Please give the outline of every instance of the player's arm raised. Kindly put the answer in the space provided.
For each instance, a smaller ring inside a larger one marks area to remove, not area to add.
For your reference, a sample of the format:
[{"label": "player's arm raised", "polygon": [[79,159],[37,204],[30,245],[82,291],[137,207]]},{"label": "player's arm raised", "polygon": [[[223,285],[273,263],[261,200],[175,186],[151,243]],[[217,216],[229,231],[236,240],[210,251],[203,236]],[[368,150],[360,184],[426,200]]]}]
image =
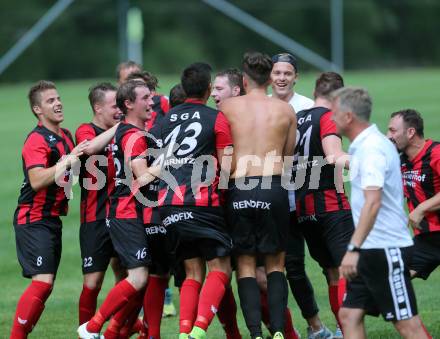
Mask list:
[{"label": "player's arm raised", "polygon": [[154,166],[148,167],[146,159],[138,159],[131,160],[130,165],[137,182],[138,186],[141,187],[146,185],[156,179],[156,177],[159,177],[161,169],[161,166]]},{"label": "player's arm raised", "polygon": [[116,125],[90,140],[88,141],[90,141],[88,145],[84,150],[84,154],[89,155],[93,155],[98,153],[102,151],[110,142],[114,136],[116,130],[119,125],[119,123],[116,124]]},{"label": "player's arm raised", "polygon": [[30,168],[28,171],[29,181],[31,186],[34,191],[38,191],[44,188],[49,186],[65,175],[66,170],[74,165],[79,161],[79,157],[84,153],[84,149],[88,146],[89,141],[85,140],[73,148],[71,153],[66,156],[55,165],[51,167],[47,168],[41,166]]}]

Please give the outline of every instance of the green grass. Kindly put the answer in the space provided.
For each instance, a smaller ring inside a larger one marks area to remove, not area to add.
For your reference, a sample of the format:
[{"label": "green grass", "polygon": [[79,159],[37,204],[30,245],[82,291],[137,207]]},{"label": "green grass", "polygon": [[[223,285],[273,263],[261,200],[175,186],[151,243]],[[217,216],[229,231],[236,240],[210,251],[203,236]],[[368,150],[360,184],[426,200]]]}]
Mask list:
[{"label": "green grass", "polygon": [[[7,338],[17,300],[30,281],[21,277],[21,271],[16,258],[14,234],[11,222],[23,176],[21,166],[21,149],[25,136],[37,124],[29,109],[26,97],[30,83],[0,85],[1,118],[0,130],[1,176],[0,207],[0,289],[0,338]],[[437,139],[440,126],[438,87],[440,89],[440,70],[436,69],[419,70],[355,72],[345,74],[346,85],[356,85],[368,88],[373,98],[374,106],[373,120],[384,132],[390,113],[403,108],[414,107],[424,115],[426,136]],[[31,337],[38,338],[74,338],[77,324],[77,303],[82,284],[78,236],[79,222],[79,195],[76,189],[73,201],[71,201],[69,217],[64,218],[63,253],[57,281],[53,292],[46,305],[46,309]],[[65,126],[73,132],[79,124],[90,120],[91,114],[87,99],[87,89],[96,80],[59,82],[58,87],[64,104],[65,116]],[[437,289],[440,284],[440,273],[438,269],[427,281],[415,281],[420,314],[433,335],[440,336],[440,311],[438,307],[440,296]],[[308,258],[306,265],[307,271],[314,285],[322,319],[330,328],[334,330],[334,320],[328,305],[326,283],[317,265]],[[390,325],[381,319],[367,318],[367,330],[369,338],[387,338],[398,337]],[[303,74],[298,82],[297,89],[301,94],[311,95],[316,74]],[[162,328],[163,338],[175,338],[178,328],[177,318],[164,320]],[[294,315],[294,323],[304,337],[306,324],[301,317],[297,307],[290,295],[289,303]],[[215,319],[209,331],[209,338],[224,338],[219,322]],[[177,81],[177,77],[161,77],[162,92],[167,93],[170,87]],[[101,297],[105,296],[113,281],[109,272]],[[247,333],[240,311],[239,320],[243,335]],[[176,292],[174,298],[177,306],[178,299]]]}]

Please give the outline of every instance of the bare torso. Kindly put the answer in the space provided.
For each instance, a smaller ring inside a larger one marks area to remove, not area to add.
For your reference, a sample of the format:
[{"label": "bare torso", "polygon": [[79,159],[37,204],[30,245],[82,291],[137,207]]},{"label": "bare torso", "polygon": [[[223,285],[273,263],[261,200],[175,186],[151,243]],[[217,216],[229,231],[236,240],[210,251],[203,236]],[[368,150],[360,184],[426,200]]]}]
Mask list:
[{"label": "bare torso", "polygon": [[266,176],[282,174],[283,164],[283,156],[292,156],[294,151],[296,134],[296,116],[290,105],[278,99],[269,97],[262,91],[255,91],[244,96],[231,98],[222,104],[221,109],[230,123],[234,147],[231,178],[250,176]]}]

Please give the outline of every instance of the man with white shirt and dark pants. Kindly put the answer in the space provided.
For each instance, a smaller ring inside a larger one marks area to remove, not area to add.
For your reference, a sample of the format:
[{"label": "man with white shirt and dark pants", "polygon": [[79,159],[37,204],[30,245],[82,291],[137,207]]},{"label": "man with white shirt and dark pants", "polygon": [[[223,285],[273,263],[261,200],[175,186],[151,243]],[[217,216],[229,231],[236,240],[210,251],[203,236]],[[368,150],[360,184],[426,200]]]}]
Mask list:
[{"label": "man with white shirt and dark pants", "polygon": [[[293,295],[301,311],[302,316],[308,322],[308,339],[314,339],[331,338],[332,334],[323,324],[319,316],[319,309],[315,297],[313,288],[305,270],[305,241],[302,232],[297,226],[295,194],[295,190],[288,190],[291,219],[291,224],[285,261],[286,271],[286,276],[290,286]],[[290,104],[296,113],[314,107],[314,100],[299,94],[294,89],[298,76],[298,65],[297,60],[292,54],[286,53],[281,53],[272,56],[273,67],[271,72],[272,90],[272,96]],[[342,338],[342,333],[337,328],[338,335],[334,338]],[[259,283],[261,280],[261,275],[259,275]]]},{"label": "man with white shirt and dark pants", "polygon": [[416,300],[407,264],[410,258],[413,242],[407,226],[407,219],[403,206],[403,190],[399,156],[395,147],[378,129],[375,125],[369,123],[372,102],[368,93],[365,89],[345,87],[334,92],[332,104],[333,118],[341,134],[347,137],[351,142],[349,150],[350,155],[351,203],[353,217],[356,228],[340,267],[341,274],[349,280],[345,299],[339,315],[344,331],[344,338],[366,338],[364,323],[365,314],[382,315],[386,321],[392,321],[399,334],[405,338],[429,338],[423,329],[421,321],[417,314]]}]

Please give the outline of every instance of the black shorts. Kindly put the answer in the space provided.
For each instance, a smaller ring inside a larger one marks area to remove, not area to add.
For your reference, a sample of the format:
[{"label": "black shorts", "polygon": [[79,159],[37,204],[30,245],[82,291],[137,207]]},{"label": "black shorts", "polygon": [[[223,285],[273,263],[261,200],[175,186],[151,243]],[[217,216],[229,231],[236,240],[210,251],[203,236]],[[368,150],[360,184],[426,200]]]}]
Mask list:
[{"label": "black shorts", "polygon": [[109,231],[114,248],[121,262],[122,266],[128,269],[131,269],[144,266],[145,268],[151,264],[151,256],[143,223],[135,219],[123,219],[109,218]]},{"label": "black shorts", "polygon": [[440,232],[434,232],[430,233],[426,233],[420,234],[414,237],[414,249],[412,257],[409,266],[410,270],[416,271],[417,273],[415,277],[418,277],[426,280],[429,276],[440,264]]},{"label": "black shorts", "polygon": [[165,226],[161,224],[146,224],[145,227],[145,232],[147,237],[151,258],[151,263],[149,267],[149,274],[164,275],[169,274],[170,270],[170,257],[167,250],[167,230]]},{"label": "black shorts", "polygon": [[[249,177],[245,178],[246,181],[253,180],[258,180],[258,185],[250,190],[240,189],[236,184],[236,180],[231,180],[229,183],[228,195],[226,209],[228,222],[232,229],[232,237],[234,245],[234,252],[239,255],[242,254],[272,254],[286,251],[289,228],[289,210],[288,191],[281,186],[281,176],[274,176],[272,177]],[[264,184],[265,181],[271,182],[266,188]]]},{"label": "black shorts", "polygon": [[407,247],[403,248],[371,249],[361,250],[358,265],[358,276],[347,283],[347,287],[346,296],[343,303],[343,307],[361,309],[365,310],[367,314],[375,316],[381,314],[386,321],[396,321],[409,319],[417,314],[417,307],[416,300],[410,277],[409,270],[407,264],[411,257],[412,247]]},{"label": "black shorts", "polygon": [[62,248],[62,221],[58,218],[47,218],[30,224],[18,225],[14,225],[16,240],[16,246],[17,256],[22,269],[22,273],[24,277],[29,278],[38,274],[52,274],[56,275],[60,263]]},{"label": "black shorts", "polygon": [[110,237],[109,230],[105,219],[87,223],[82,223],[80,227],[80,243],[82,263],[82,270],[83,274],[98,272],[105,272],[112,257],[118,257],[115,251]]},{"label": "black shorts", "polygon": [[311,256],[324,269],[339,267],[343,257],[346,253],[347,247],[354,231],[354,223],[352,217],[351,210],[340,210],[342,211],[331,212],[308,216],[298,216],[298,224],[305,239]]},{"label": "black shorts", "polygon": [[232,249],[232,242],[230,237],[226,231],[223,208],[219,207],[187,206],[164,206],[159,209],[162,220],[167,229],[167,249],[172,256],[176,264],[181,261],[193,258],[200,257],[207,261],[209,261],[215,258],[229,256]]}]

